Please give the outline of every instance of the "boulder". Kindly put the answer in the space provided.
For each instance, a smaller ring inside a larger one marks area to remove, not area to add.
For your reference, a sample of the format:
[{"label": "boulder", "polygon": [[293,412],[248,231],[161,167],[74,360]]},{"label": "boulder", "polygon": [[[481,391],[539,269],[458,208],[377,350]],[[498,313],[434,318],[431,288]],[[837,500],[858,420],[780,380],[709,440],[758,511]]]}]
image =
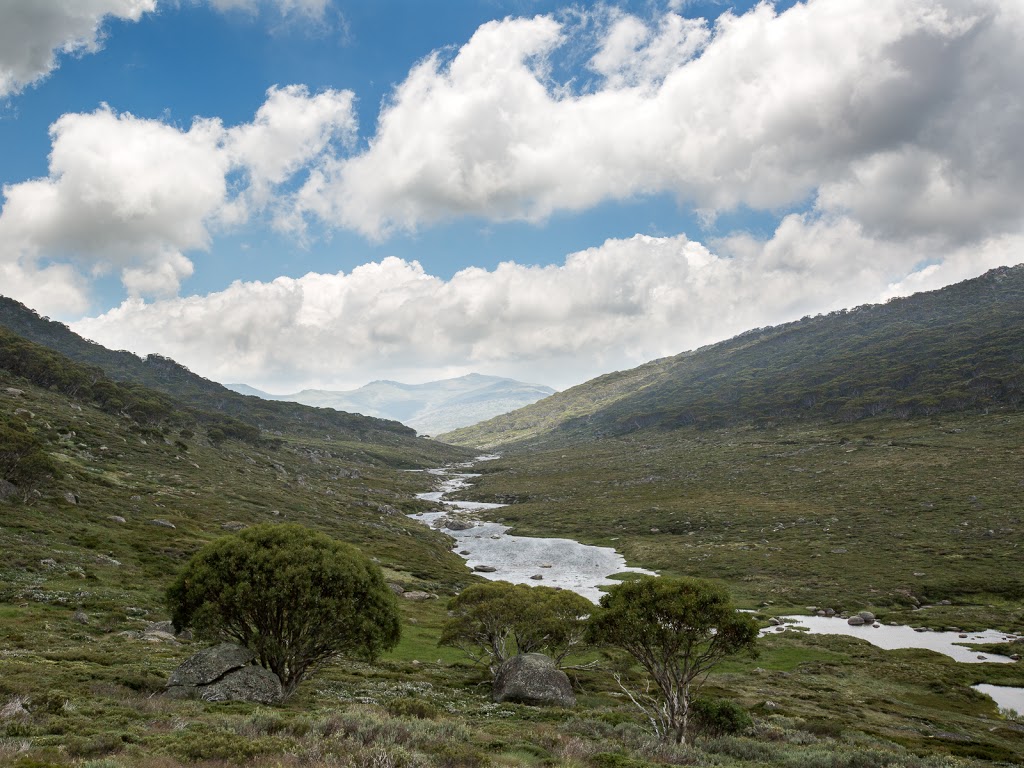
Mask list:
[{"label": "boulder", "polygon": [[863,619],[865,623],[871,623],[875,621],[875,616],[872,612],[864,610],[866,611],[861,611],[858,615]]},{"label": "boulder", "polygon": [[494,701],[500,703],[505,701],[533,705],[552,705],[566,707],[575,706],[575,699],[568,676],[556,666],[554,660],[544,654],[531,653],[512,657],[503,663],[495,676],[492,695]]},{"label": "boulder", "polygon": [[436,599],[436,595],[424,591],[415,590],[403,592],[401,596],[405,599],[415,601],[423,601],[431,599]]},{"label": "boulder", "polygon": [[273,704],[281,700],[283,694],[280,681],[276,675],[260,666],[249,665],[228,673],[221,679],[209,685],[199,688],[198,695],[204,700],[213,702],[226,701],[250,701],[265,704]]},{"label": "boulder", "polygon": [[87,614],[80,609],[74,612],[72,619],[74,622],[85,625],[89,623],[89,618]]},{"label": "boulder", "polygon": [[497,568],[492,566],[486,565],[478,565],[474,567],[473,571],[479,572],[492,573],[497,571]]},{"label": "boulder", "polygon": [[0,500],[2,500],[13,496],[17,494],[18,490],[15,485],[4,479],[0,479]]},{"label": "boulder", "polygon": [[388,582],[387,585],[390,590],[395,594],[400,596],[404,594],[405,590],[402,585],[395,582]]},{"label": "boulder", "polygon": [[865,620],[859,615],[855,615],[848,618],[847,623],[852,626],[860,626],[865,624]]},{"label": "boulder", "polygon": [[282,694],[280,682],[276,675],[263,668],[252,664],[255,654],[250,650],[231,643],[222,644],[202,650],[188,659],[173,672],[166,687],[166,695],[175,698],[199,698],[209,701],[221,701],[240,700],[270,704],[280,701]]},{"label": "boulder", "polygon": [[453,518],[448,518],[445,522],[443,526],[446,529],[456,531],[468,530],[476,526],[474,522]]},{"label": "boulder", "polygon": [[530,577],[531,580],[541,581],[544,578],[542,574],[535,574]]},{"label": "boulder", "polygon": [[172,523],[163,519],[154,519],[149,522],[156,526],[174,529],[177,527]]}]

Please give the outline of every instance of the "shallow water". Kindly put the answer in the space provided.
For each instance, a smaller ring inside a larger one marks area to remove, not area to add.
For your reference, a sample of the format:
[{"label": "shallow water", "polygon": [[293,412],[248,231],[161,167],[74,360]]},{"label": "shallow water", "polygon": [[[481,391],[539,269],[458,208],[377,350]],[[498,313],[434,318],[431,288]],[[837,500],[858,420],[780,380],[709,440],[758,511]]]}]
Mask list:
[{"label": "shallow water", "polygon": [[1011,710],[1019,715],[1024,715],[1024,687],[999,686],[988,684],[977,684],[970,687],[991,697],[1000,709],[1006,709]]},{"label": "shallow water", "polygon": [[[603,594],[599,587],[619,583],[607,577],[624,571],[656,575],[651,571],[627,566],[625,559],[612,548],[585,545],[571,539],[516,536],[507,534],[509,527],[498,523],[475,521],[474,527],[461,531],[441,529],[456,540],[453,552],[470,552],[463,556],[471,568],[480,565],[495,567],[495,572],[478,572],[485,578],[535,586],[558,587],[574,591],[596,603]],[[451,469],[427,470],[443,479],[436,491],[418,494],[416,498],[444,505],[446,510],[468,512],[505,506],[501,504],[445,500],[445,495],[469,486],[471,479],[480,475],[456,470],[470,468],[471,464],[457,465]],[[415,520],[434,527],[447,512],[428,512],[410,516]],[[491,460],[498,457],[482,455],[477,461]],[[541,579],[530,578],[539,575]]]},{"label": "shallow water", "polygon": [[[916,632],[912,627],[896,625],[882,625],[875,627],[870,624],[858,626],[849,625],[844,618],[811,616],[782,616],[787,632],[798,631],[803,628],[813,634],[844,635],[863,639],[880,648],[887,649],[915,648],[932,650],[948,656],[959,662],[970,663],[1014,663],[1011,658],[994,654],[981,654],[976,650],[963,647],[963,643],[983,644],[1003,642],[1014,639],[1013,635],[993,630],[966,633],[952,632]],[[769,627],[762,631],[762,635],[776,634],[778,627]],[[959,634],[967,634],[967,638],[961,638]]]}]

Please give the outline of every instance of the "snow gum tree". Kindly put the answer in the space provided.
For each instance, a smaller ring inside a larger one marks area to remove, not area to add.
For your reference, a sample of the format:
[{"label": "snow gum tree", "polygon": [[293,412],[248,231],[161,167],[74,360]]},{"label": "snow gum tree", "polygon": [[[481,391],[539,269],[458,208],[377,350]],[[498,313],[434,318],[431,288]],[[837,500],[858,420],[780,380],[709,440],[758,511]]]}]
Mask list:
[{"label": "snow gum tree", "polygon": [[621,648],[647,672],[649,683],[645,691],[631,690],[618,681],[631,699],[646,715],[660,738],[685,744],[693,699],[712,668],[727,656],[743,652],[754,653],[758,629],[752,618],[736,612],[725,589],[704,580],[645,577],[617,585],[605,595],[590,622],[589,639],[595,643]]},{"label": "snow gum tree", "polygon": [[175,628],[193,627],[199,636],[212,641],[231,640],[254,651],[260,664],[280,677],[285,696],[290,695],[309,670],[338,656],[349,655],[372,658],[398,644],[400,629],[398,608],[379,568],[353,547],[297,524],[263,524],[211,542],[193,556],[166,593]]}]

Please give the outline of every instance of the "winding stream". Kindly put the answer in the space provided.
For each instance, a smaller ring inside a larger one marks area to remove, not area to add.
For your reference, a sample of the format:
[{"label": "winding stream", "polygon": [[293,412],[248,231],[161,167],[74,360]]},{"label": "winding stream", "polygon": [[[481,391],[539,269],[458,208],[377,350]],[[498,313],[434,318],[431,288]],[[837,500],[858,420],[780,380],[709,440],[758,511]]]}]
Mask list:
[{"label": "winding stream", "polygon": [[[475,519],[472,512],[506,506],[502,504],[449,500],[445,496],[469,486],[472,479],[481,475],[467,471],[477,462],[496,459],[498,456],[484,455],[471,462],[425,471],[438,477],[440,483],[435,491],[418,494],[417,498],[443,506],[440,510],[410,515],[413,519],[443,531],[456,540],[452,550],[464,558],[470,568],[484,567],[490,570],[477,572],[486,578],[524,584],[554,586],[574,591],[597,603],[602,593],[599,587],[619,583],[607,577],[627,572],[657,575],[653,571],[627,566],[624,557],[612,548],[585,545],[571,539],[531,537],[508,535],[509,526]],[[844,618],[795,615],[779,617],[785,625],[763,629],[761,635],[795,631],[856,637],[884,649],[914,648],[932,650],[964,663],[1013,663],[1013,659],[998,654],[986,654],[964,647],[963,643],[984,644],[1012,641],[1016,636],[994,630],[966,633],[946,631],[916,631],[911,627],[876,623],[859,626],[849,625]],[[1024,689],[984,686],[1001,707],[1021,710]],[[986,688],[999,689],[991,693]]]},{"label": "winding stream", "polygon": [[[448,500],[446,495],[467,487],[478,474],[461,471],[473,467],[474,461],[449,468],[426,470],[442,479],[436,491],[417,494],[417,498],[444,506],[444,510],[410,515],[413,519],[443,531],[457,541],[452,549],[466,559],[470,568],[486,567],[494,571],[476,571],[485,578],[535,586],[541,585],[572,590],[597,603],[602,593],[600,587],[619,583],[607,577],[615,574],[627,572],[657,575],[652,571],[627,566],[625,558],[612,548],[586,545],[571,539],[518,536],[508,534],[509,526],[473,519],[472,512],[506,506],[501,504]],[[453,520],[473,526],[462,530],[445,527]],[[480,456],[476,461],[494,460],[497,456]]]}]

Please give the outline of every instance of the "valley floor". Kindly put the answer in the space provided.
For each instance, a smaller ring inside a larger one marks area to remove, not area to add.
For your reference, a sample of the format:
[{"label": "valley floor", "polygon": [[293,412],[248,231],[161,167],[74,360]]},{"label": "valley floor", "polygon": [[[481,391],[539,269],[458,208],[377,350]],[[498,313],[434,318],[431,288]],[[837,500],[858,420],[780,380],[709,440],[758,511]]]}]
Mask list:
[{"label": "valley floor", "polygon": [[[1024,724],[1002,715],[972,684],[1024,685],[1022,664],[961,664],[925,651],[884,651],[848,638],[783,633],[762,639],[760,658],[729,661],[712,674],[706,692],[736,701],[752,714],[755,726],[747,734],[700,739],[694,747],[667,747],[652,740],[645,723],[617,688],[607,660],[595,653],[576,660],[599,665],[573,673],[579,704],[572,710],[491,704],[486,679],[454,650],[436,646],[449,595],[475,580],[442,536],[405,516],[431,507],[414,496],[429,489],[430,475],[400,471],[464,458],[466,452],[426,446],[417,458],[366,445],[284,438],[272,447],[210,441],[193,433],[139,433],[123,420],[87,408],[75,410],[47,391],[27,390],[16,399],[0,389],[0,407],[25,409],[64,472],[49,489],[0,501],[0,765],[33,768],[52,766],[169,768],[244,765],[272,767],[559,766],[638,768],[651,765],[784,766],[803,768],[966,766],[1024,762]],[[510,454],[486,466],[471,493],[476,499],[510,504],[488,513],[523,533],[565,536],[620,549],[632,565],[722,580],[741,604],[768,615],[802,612],[810,605],[872,610],[886,621],[1023,630],[1020,503],[1023,416],[999,414],[918,422],[876,422],[779,430],[649,433],[572,448]],[[167,618],[161,594],[186,558],[204,543],[239,525],[277,519],[301,522],[359,546],[378,560],[389,580],[440,596],[423,602],[402,599],[403,643],[375,665],[340,661],[310,678],[281,707],[168,700],[158,695],[172,670],[198,646],[145,635],[149,623]]]}]

